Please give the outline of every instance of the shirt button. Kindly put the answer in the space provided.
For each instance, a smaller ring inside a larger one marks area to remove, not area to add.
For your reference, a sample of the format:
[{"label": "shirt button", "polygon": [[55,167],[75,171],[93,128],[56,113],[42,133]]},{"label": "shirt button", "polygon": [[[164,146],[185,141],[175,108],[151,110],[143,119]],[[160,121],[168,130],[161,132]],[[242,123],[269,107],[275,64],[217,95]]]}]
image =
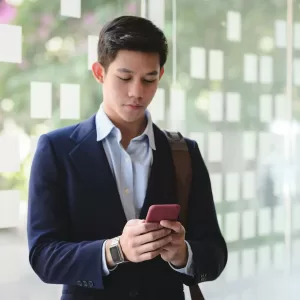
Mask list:
[{"label": "shirt button", "polygon": [[125,191],[125,194],[127,194],[129,193],[129,189],[125,189],[124,193]]}]

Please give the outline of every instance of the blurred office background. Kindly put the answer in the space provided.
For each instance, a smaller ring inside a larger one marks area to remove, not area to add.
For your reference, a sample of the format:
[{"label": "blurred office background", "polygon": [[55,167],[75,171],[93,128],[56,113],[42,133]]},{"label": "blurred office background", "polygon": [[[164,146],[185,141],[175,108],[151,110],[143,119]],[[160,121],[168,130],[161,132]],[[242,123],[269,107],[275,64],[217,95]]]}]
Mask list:
[{"label": "blurred office background", "polygon": [[95,82],[91,73],[91,65],[96,59],[97,38],[102,25],[112,18],[124,14],[147,17],[164,30],[171,46],[165,74],[150,109],[157,124],[164,128],[180,130],[187,136],[197,140],[210,174],[219,223],[229,248],[229,260],[225,271],[217,281],[200,285],[207,300],[299,299],[300,243],[300,189],[299,185],[300,159],[298,154],[300,149],[300,0],[88,0],[0,0],[0,300],[46,300],[59,299],[61,287],[47,285],[41,282],[29,267],[26,233],[27,187],[30,167],[37,140],[41,134],[56,128],[79,122],[96,112],[102,100],[100,85]]}]

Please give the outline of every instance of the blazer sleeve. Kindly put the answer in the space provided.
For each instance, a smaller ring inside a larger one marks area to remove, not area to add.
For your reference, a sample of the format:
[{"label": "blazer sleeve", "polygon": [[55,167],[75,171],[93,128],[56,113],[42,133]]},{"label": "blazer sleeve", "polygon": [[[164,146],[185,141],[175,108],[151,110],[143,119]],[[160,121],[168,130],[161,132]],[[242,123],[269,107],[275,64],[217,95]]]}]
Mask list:
[{"label": "blazer sleeve", "polygon": [[227,246],[219,228],[212,192],[210,179],[208,171],[200,152],[197,143],[189,141],[188,143],[192,161],[193,176],[187,214],[186,239],[190,244],[193,255],[193,259],[194,277],[181,274],[183,283],[189,286],[206,281],[212,281],[218,278],[223,271],[227,263],[228,255]]},{"label": "blazer sleeve", "polygon": [[30,176],[29,184],[28,223],[27,227],[29,251],[29,260],[32,268],[42,281],[52,284],[60,284],[86,286],[85,287],[103,289],[103,284],[102,251],[101,251],[104,240],[94,241],[85,241],[77,243],[70,241],[70,223],[66,198],[61,178],[63,170],[57,158],[50,140],[47,135],[42,135],[39,140],[36,152],[33,159]]}]

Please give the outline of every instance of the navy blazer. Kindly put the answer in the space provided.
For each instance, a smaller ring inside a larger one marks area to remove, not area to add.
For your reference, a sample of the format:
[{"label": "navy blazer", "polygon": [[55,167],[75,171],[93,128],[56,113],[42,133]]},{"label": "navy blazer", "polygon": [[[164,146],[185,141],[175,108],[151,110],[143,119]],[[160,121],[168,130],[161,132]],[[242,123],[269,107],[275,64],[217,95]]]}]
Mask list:
[{"label": "navy blazer", "polygon": [[[186,139],[191,154],[193,170],[193,179],[189,204],[186,237],[192,248],[195,278],[175,271],[159,257],[142,263],[126,263],[121,265],[108,276],[103,275],[101,250],[104,240],[119,236],[127,222],[115,181],[102,144],[96,141],[95,115],[82,123],[53,131],[40,137],[32,165],[29,184],[28,227],[29,261],[35,273],[46,283],[63,285],[61,300],[82,300],[157,299],[184,300],[183,283],[187,285],[214,280],[221,274],[227,262],[227,248],[218,225],[208,172],[197,145],[194,141]],[[139,218],[145,218],[150,204],[177,203],[175,191],[175,174],[169,144],[163,132],[153,125],[157,150],[153,152],[153,162],[144,203]]]}]

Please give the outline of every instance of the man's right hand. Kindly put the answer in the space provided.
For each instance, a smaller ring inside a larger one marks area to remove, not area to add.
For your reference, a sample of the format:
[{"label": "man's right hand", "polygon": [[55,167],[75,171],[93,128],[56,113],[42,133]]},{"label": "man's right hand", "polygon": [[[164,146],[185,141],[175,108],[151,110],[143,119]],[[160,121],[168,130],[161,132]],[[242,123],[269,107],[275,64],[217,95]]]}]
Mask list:
[{"label": "man's right hand", "polygon": [[126,259],[132,262],[140,262],[153,259],[160,254],[162,248],[171,242],[171,230],[163,227],[158,223],[147,223],[143,220],[136,219],[128,221],[126,225],[120,238],[120,242],[123,253]]}]

